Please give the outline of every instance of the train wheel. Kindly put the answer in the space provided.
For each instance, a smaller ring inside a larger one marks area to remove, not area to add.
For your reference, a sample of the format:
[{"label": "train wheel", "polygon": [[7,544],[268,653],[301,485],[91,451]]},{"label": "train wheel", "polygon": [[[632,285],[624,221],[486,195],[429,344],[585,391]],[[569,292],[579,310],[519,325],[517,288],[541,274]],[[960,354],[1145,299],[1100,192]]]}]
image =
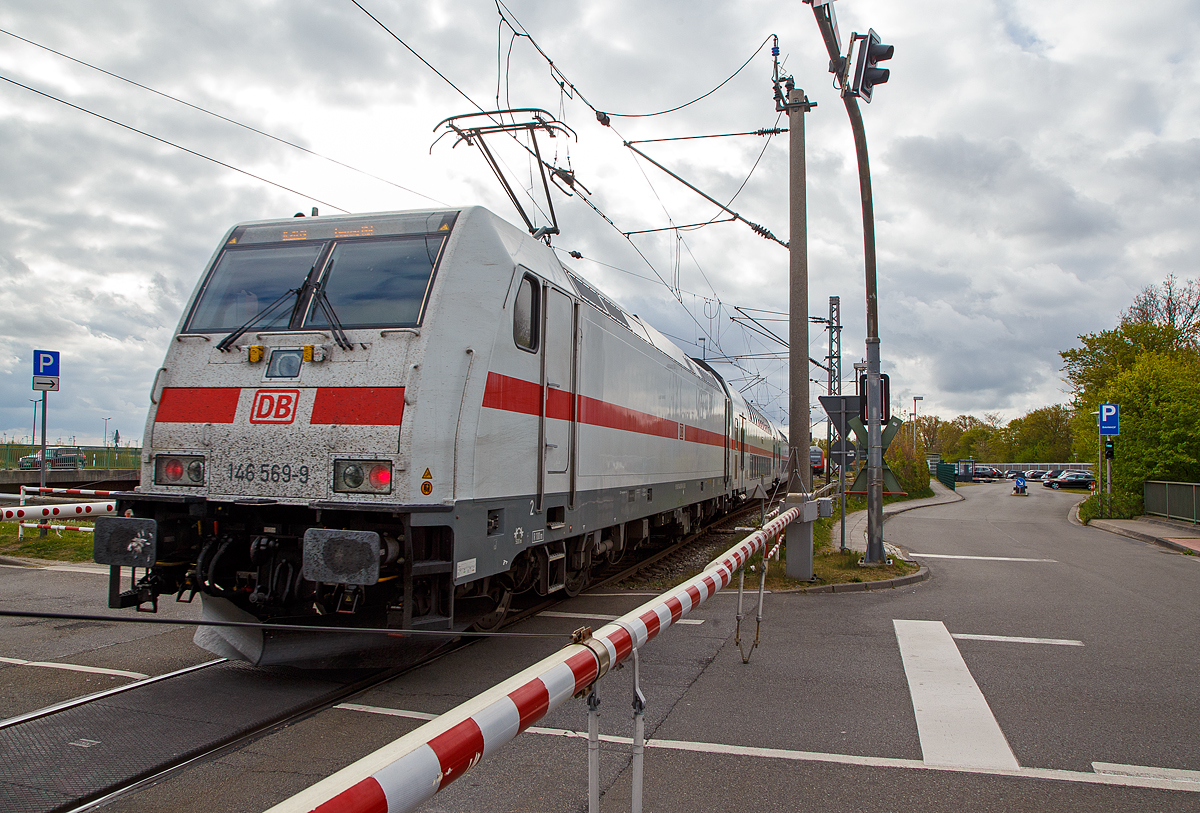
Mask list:
[{"label": "train wheel", "polygon": [[510,608],[513,595],[513,591],[506,579],[494,578],[487,592],[487,598],[493,602],[494,608],[477,619],[473,625],[475,630],[483,632],[493,632],[500,628]]}]

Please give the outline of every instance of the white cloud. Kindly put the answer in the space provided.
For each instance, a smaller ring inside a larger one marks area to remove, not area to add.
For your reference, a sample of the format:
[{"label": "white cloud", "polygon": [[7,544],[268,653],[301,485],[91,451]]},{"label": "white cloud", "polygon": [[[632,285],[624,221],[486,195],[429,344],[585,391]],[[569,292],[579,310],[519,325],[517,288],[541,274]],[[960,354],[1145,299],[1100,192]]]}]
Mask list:
[{"label": "white cloud", "polygon": [[[882,347],[897,402],[923,394],[922,413],[999,412],[1009,416],[1062,399],[1058,354],[1080,334],[1109,328],[1139,289],[1170,274],[1194,276],[1200,157],[1195,43],[1200,13],[1184,0],[1130,7],[1123,3],[1018,0],[972,3],[842,0],[836,4],[843,35],[873,27],[897,47],[890,80],[863,109],[871,151],[877,219]],[[52,402],[51,433],[98,439],[106,415],[129,437],[140,436],[150,381],[193,284],[224,230],[234,222],[306,212],[315,198],[355,212],[423,207],[428,201],[0,34],[0,74],[300,192],[289,193],[11,85],[0,82],[0,388],[0,430],[28,431],[27,380],[34,346],[64,351],[64,391]],[[714,96],[672,115],[599,124],[577,93],[607,112],[651,112],[688,101],[727,77],[771,33],[779,34],[787,69],[819,106],[806,116],[811,311],[823,315],[829,295],[842,297],[844,369],[864,352],[862,240],[854,146],[808,6],[766,3],[511,0],[508,4],[579,91],[559,87],[527,40],[500,29],[492,0],[364,0],[364,5],[484,108],[504,100],[561,114],[579,139],[554,145],[602,209],[625,231],[705,221],[718,210],[624,149],[620,141],[752,130],[775,125],[768,51]],[[473,109],[467,101],[353,5],[298,0],[71,3],[64,0],[14,0],[0,10],[0,27],[450,204],[485,204],[514,222],[518,219],[473,149],[433,143],[438,120]],[[770,346],[716,311],[714,302],[786,310],[787,252],[736,223],[632,238],[661,275],[684,290],[682,308],[623,237],[576,200],[559,198],[560,246],[585,254],[573,267],[696,353],[704,330],[720,335],[719,353],[765,353]],[[721,200],[734,196],[766,142],[750,137],[644,145],[648,153]],[[787,240],[787,135],[773,139],[733,208]],[[730,377],[769,380],[746,391],[784,423],[783,366],[759,359]],[[824,336],[813,326],[813,356],[823,355]]]}]

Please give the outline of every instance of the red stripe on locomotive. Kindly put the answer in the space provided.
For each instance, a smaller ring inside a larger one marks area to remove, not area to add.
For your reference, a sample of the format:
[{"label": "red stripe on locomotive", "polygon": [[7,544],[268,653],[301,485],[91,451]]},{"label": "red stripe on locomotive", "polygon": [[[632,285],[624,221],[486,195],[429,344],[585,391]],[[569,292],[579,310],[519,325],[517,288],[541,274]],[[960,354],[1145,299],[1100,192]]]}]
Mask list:
[{"label": "red stripe on locomotive", "polygon": [[240,388],[164,388],[161,394],[155,417],[155,423],[203,423],[226,424],[233,423],[236,414],[240,392]]},{"label": "red stripe on locomotive", "polygon": [[401,426],[404,407],[404,387],[336,388],[317,388],[310,424],[315,424]]}]

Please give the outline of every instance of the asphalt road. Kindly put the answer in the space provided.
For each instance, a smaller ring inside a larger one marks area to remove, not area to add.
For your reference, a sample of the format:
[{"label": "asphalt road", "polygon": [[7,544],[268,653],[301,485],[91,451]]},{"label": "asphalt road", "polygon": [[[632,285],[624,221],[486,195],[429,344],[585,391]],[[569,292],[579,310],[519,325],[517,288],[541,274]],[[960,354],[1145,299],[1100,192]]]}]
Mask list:
[{"label": "asphalt road", "polygon": [[[933,572],[931,580],[901,589],[861,593],[768,596],[760,647],[745,665],[733,643],[735,597],[717,595],[680,625],[651,642],[642,654],[642,687],[648,699],[645,810],[878,811],[1193,810],[1200,808],[1200,697],[1194,688],[1200,653],[1200,560],[1067,521],[1078,495],[1033,487],[1028,497],[1012,497],[1008,482],[963,487],[964,502],[918,509],[889,519],[884,537],[916,554]],[[516,631],[552,637],[484,640],[355,699],[356,708],[334,708],[107,805],[106,810],[262,810],[421,724],[414,716],[446,711],[561,646],[570,630],[631,609],[647,597],[609,594],[582,596],[555,609],[572,617],[544,616],[523,623]],[[571,701],[425,804],[425,811],[587,810],[586,742],[572,733],[587,730],[584,702]],[[628,810],[631,800],[628,738],[632,732],[631,668],[601,680],[601,733],[618,740],[602,743],[602,811]],[[31,659],[21,647],[40,647],[37,635],[14,640],[6,623],[2,656]],[[751,608],[742,638],[753,640]],[[1130,774],[1169,777],[1165,780],[1123,779]]]}]

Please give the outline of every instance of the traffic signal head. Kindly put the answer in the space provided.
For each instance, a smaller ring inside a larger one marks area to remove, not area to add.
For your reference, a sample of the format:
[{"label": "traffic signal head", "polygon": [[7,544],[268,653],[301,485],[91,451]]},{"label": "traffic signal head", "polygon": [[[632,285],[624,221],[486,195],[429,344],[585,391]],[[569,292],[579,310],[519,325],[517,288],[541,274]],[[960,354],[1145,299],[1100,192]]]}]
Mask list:
[{"label": "traffic signal head", "polygon": [[1115,440],[1112,435],[1104,437],[1104,458],[1110,460],[1115,458]]},{"label": "traffic signal head", "polygon": [[890,74],[888,69],[876,67],[877,63],[891,59],[894,53],[894,46],[882,44],[876,32],[871,28],[866,37],[862,37],[852,87],[852,91],[869,103],[871,99],[874,85],[887,82]]}]

